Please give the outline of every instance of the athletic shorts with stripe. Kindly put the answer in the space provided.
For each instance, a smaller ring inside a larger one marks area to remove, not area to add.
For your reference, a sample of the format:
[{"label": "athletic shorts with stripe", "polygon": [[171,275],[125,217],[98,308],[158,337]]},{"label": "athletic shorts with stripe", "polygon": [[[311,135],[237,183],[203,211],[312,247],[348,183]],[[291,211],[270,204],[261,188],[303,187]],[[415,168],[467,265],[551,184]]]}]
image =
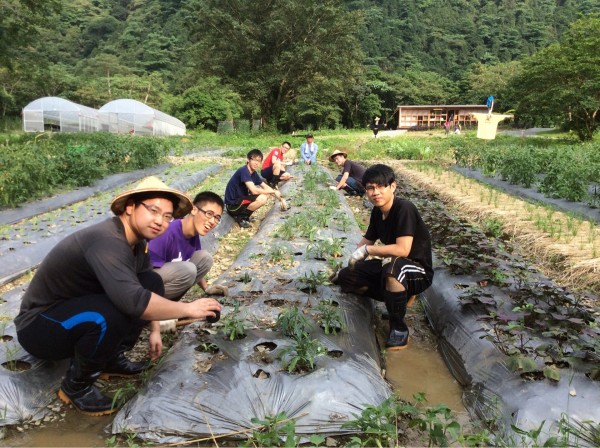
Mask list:
[{"label": "athletic shorts with stripe", "polygon": [[408,297],[419,294],[431,286],[432,279],[427,274],[424,268],[418,263],[407,258],[397,257],[382,259],[373,259],[357,262],[353,271],[346,267],[338,273],[338,281],[343,292],[363,294],[368,296],[376,300],[382,301],[386,278],[390,276],[394,277],[403,285],[407,292]]}]

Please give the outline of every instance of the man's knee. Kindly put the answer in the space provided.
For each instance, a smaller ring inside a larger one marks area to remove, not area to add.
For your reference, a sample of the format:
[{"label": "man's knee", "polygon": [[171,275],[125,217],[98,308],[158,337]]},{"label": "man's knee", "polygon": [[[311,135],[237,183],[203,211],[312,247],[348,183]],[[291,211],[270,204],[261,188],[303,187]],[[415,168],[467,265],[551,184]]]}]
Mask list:
[{"label": "man's knee", "polygon": [[190,260],[196,267],[196,271],[199,276],[202,277],[210,270],[213,264],[213,257],[208,251],[204,250],[198,250],[191,256]]},{"label": "man's knee", "polygon": [[340,286],[342,291],[348,293],[354,293],[364,295],[368,290],[368,286],[363,285],[359,285],[357,282],[358,278],[355,272],[346,267],[339,271],[337,281]]},{"label": "man's knee", "polygon": [[392,276],[387,276],[385,282],[385,289],[390,292],[400,292],[405,291],[405,287],[398,280]]}]

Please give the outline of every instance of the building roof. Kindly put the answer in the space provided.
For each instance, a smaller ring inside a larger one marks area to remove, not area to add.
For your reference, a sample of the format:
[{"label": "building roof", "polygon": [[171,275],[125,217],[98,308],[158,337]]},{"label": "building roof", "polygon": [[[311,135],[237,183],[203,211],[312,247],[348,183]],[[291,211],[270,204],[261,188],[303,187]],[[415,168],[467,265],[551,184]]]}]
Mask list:
[{"label": "building roof", "polygon": [[484,104],[477,104],[475,105],[398,105],[397,108],[417,109],[430,108],[428,109],[443,108],[478,108],[487,109],[487,106]]}]

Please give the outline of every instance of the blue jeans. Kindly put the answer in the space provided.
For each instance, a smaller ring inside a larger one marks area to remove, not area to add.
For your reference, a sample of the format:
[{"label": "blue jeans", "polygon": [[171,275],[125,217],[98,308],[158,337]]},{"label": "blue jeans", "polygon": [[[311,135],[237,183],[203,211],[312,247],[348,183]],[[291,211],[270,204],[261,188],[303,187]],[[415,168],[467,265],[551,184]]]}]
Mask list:
[{"label": "blue jeans", "polygon": [[[347,192],[349,193],[354,192],[361,195],[365,193],[365,190],[363,186],[357,181],[353,178],[352,177],[348,177],[346,181],[346,185],[343,189]],[[342,174],[341,174],[336,177],[336,181],[338,182],[342,179]]]}]

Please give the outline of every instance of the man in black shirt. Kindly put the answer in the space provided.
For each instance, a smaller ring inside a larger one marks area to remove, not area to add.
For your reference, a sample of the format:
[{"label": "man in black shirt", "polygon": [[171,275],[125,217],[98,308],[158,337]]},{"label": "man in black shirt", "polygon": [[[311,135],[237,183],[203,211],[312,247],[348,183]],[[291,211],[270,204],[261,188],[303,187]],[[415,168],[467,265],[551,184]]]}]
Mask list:
[{"label": "man in black shirt", "polygon": [[[399,350],[407,347],[409,331],[404,320],[408,299],[422,292],[430,286],[433,278],[431,240],[429,232],[414,204],[408,200],[395,197],[396,183],[394,171],[388,165],[376,164],[367,169],[363,177],[363,181],[368,199],[374,206],[367,231],[350,258],[348,266],[339,272],[337,280],[343,291],[366,295],[377,300],[384,299],[389,315],[390,331],[386,346],[391,350]],[[374,245],[378,239],[382,244]],[[378,257],[366,260],[369,256]]]},{"label": "man in black shirt", "polygon": [[133,189],[116,196],[111,203],[111,209],[116,216],[67,236],[52,249],[42,262],[23,297],[19,314],[15,320],[19,343],[31,354],[41,359],[54,360],[71,359],[70,366],[58,392],[59,398],[66,403],[70,403],[82,413],[99,416],[114,412],[111,398],[104,395],[94,384],[99,377],[135,375],[147,368],[148,362],[130,362],[123,354],[134,346],[144,326],[150,324],[149,348],[151,361],[157,359],[163,351],[159,320],[182,318],[203,319],[216,316],[222,307],[215,299],[202,299],[186,303],[164,299],[164,286],[161,277],[150,267],[147,241],[163,233],[173,219],[185,216],[193,207],[187,194],[168,187],[156,177],[149,177]]}]

